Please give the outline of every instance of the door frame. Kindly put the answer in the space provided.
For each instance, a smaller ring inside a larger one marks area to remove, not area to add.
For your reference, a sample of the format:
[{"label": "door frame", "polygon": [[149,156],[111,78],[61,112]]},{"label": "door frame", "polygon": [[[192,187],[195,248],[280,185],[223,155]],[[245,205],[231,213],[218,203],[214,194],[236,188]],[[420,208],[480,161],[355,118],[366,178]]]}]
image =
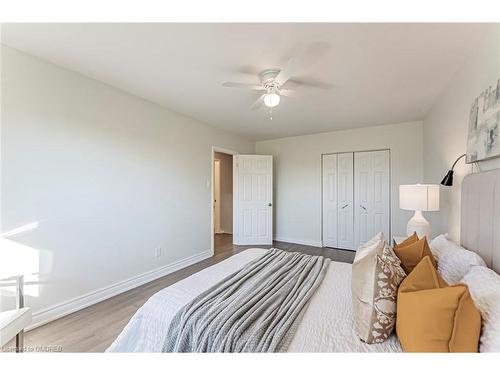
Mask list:
[{"label": "door frame", "polygon": [[320,182],[321,192],[319,201],[321,209],[320,211],[321,233],[321,245],[324,249],[325,246],[324,244],[323,221],[323,155],[327,155],[345,153],[367,152],[380,151],[389,151],[389,239],[385,239],[388,241],[392,241],[392,156],[391,147],[385,148],[368,149],[358,150],[346,150],[330,152],[320,153]]},{"label": "door frame", "polygon": [[[214,210],[214,185],[213,181],[214,177],[214,167],[215,153],[218,152],[228,154],[234,156],[240,153],[237,151],[213,145],[211,149],[211,159],[210,174],[210,178],[208,184],[208,188],[209,186],[211,191],[210,208],[210,219],[211,241],[211,246],[210,250],[211,252],[211,256],[214,256],[215,248],[215,241]],[[233,218],[234,216],[234,206],[233,208]],[[234,190],[234,184],[233,186],[233,192]]]},{"label": "door frame", "polygon": [[[221,175],[220,177],[221,169],[221,160],[217,159],[214,159],[214,176],[213,180],[214,200],[214,220],[214,233],[221,233],[220,206],[220,200],[221,192],[220,194],[221,184]],[[218,195],[215,194],[215,189],[218,184]],[[216,177],[217,165],[218,167],[218,181]],[[215,212],[218,212],[218,215],[215,215]]]}]

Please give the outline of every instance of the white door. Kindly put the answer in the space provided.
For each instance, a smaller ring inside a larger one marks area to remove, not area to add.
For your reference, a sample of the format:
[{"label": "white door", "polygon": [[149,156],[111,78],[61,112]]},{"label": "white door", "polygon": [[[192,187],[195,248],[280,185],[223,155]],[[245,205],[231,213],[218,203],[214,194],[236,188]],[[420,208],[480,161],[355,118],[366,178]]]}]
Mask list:
[{"label": "white door", "polygon": [[273,227],[273,170],[272,166],[273,162],[272,156],[268,155],[235,155],[233,158],[233,229],[233,242],[238,245],[272,245]]},{"label": "white door", "polygon": [[323,246],[337,248],[338,244],[337,217],[337,210],[338,206],[337,197],[337,154],[331,154],[327,155],[323,155],[322,159],[323,203]]},{"label": "white door", "polygon": [[353,200],[354,192],[353,182],[354,184],[354,155],[351,151],[350,153],[339,153],[337,157],[337,187],[338,185],[337,192],[338,197],[337,204],[338,220],[337,218],[338,228],[338,248],[345,249],[354,250],[354,204]]},{"label": "white door", "polygon": [[379,232],[383,232],[386,239],[390,239],[390,163],[390,158],[388,149],[382,151],[360,152],[354,153],[354,193],[355,197],[354,202],[354,245],[357,247],[371,238]]},{"label": "white door", "polygon": [[214,159],[214,174],[213,179],[214,179],[213,183],[214,189],[214,200],[213,204],[214,210],[214,229],[215,233],[221,233],[220,222],[220,166],[220,160]]}]

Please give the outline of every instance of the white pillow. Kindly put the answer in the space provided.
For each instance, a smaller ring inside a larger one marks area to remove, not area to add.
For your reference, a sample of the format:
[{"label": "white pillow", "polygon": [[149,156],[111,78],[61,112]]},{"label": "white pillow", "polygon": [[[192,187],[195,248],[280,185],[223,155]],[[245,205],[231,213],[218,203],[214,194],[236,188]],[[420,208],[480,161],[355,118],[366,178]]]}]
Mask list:
[{"label": "white pillow", "polygon": [[500,276],[492,270],[486,267],[474,266],[465,276],[461,281],[468,286],[472,298],[476,306],[480,311],[482,319],[482,330],[480,340],[480,352],[500,352]]},{"label": "white pillow", "polygon": [[459,246],[453,242],[448,239],[448,235],[447,233],[445,234],[441,234],[433,239],[429,244],[429,245],[434,256],[436,260],[437,261],[441,255],[448,251],[456,249]]},{"label": "white pillow", "polygon": [[486,267],[484,260],[477,254],[471,251],[467,250],[446,238],[446,235],[440,235],[431,241],[430,247],[437,261],[438,267],[438,271],[441,276],[447,283],[452,285],[459,283],[462,278],[470,271],[473,266],[481,266]]},{"label": "white pillow", "polygon": [[383,241],[386,241],[382,232],[379,232],[379,233],[369,240],[361,244],[357,249],[355,254],[355,258],[353,262],[355,262],[360,259],[369,254]]}]

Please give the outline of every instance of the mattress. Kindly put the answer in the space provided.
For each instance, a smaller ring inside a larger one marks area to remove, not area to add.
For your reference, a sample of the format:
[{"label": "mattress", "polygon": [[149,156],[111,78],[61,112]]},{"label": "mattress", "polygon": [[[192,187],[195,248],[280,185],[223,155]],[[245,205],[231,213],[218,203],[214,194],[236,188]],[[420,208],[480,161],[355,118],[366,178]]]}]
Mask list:
[{"label": "mattress", "polygon": [[[351,293],[351,264],[331,262],[323,281],[308,305],[288,350],[290,352],[402,352],[401,347],[397,338],[394,334],[382,344],[366,344],[359,339],[353,329]],[[156,293],[136,312],[122,332],[107,350],[109,352],[159,352],[162,348],[169,323],[177,311],[188,302],[201,293],[252,260],[264,254],[268,250],[255,248],[246,250],[186,278]]]}]

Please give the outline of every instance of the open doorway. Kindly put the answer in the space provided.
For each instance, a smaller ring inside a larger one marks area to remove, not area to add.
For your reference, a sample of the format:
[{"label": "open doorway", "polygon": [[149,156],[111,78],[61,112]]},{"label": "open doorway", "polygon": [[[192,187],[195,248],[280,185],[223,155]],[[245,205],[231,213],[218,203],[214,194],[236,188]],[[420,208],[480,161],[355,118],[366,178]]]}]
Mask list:
[{"label": "open doorway", "polygon": [[233,156],[232,154],[214,149],[213,156],[213,210],[213,241],[214,255],[226,252],[232,250],[233,216]]}]

